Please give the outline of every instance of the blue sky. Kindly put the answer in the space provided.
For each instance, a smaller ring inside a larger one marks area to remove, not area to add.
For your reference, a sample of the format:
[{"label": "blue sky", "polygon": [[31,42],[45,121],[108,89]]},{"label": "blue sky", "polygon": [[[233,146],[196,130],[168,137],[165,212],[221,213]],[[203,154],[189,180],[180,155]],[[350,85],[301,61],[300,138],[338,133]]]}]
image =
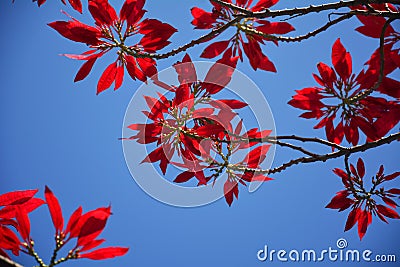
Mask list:
[{"label": "blue sky", "polygon": [[[125,111],[132,96],[141,84],[126,78],[122,87],[116,92],[110,90],[96,96],[96,85],[101,73],[114,56],[100,60],[87,79],[73,84],[73,78],[81,63],[58,55],[64,53],[79,53],[86,50],[84,46],[63,38],[45,24],[53,21],[67,19],[59,10],[64,10],[84,22],[93,23],[85,6],[83,16],[54,0],[50,0],[40,8],[29,0],[18,0],[13,4],[7,0],[0,3],[0,30],[2,37],[0,52],[0,73],[2,89],[0,93],[1,150],[0,161],[1,193],[15,190],[39,188],[41,197],[47,184],[59,198],[66,218],[81,204],[86,211],[111,203],[113,213],[102,236],[107,240],[107,245],[130,246],[130,251],[126,256],[111,260],[99,261],[83,260],[67,262],[63,266],[252,266],[281,266],[282,263],[259,262],[255,254],[266,245],[272,249],[309,249],[322,250],[335,245],[338,238],[345,238],[352,249],[370,249],[375,253],[396,255],[400,261],[399,222],[393,220],[387,225],[375,218],[364,239],[360,243],[356,229],[343,233],[347,212],[338,213],[324,208],[334,194],[343,188],[340,179],[330,171],[336,167],[343,167],[342,159],[290,168],[283,173],[271,176],[276,180],[267,183],[254,193],[250,194],[242,190],[238,201],[229,208],[223,199],[208,205],[196,208],[178,208],[158,202],[143,192],[133,180],[125,163],[120,138]],[[278,69],[277,74],[251,70],[246,60],[237,67],[259,86],[267,99],[274,115],[278,134],[291,134],[324,137],[324,132],[311,129],[315,122],[298,118],[300,111],[286,104],[296,89],[317,85],[311,75],[316,69],[316,64],[321,61],[330,64],[331,45],[339,36],[353,58],[353,70],[357,73],[379,43],[354,31],[359,22],[353,18],[316,37],[299,44],[281,44],[278,49],[269,43],[265,51]],[[146,2],[147,18],[157,18],[174,26],[180,31],[171,38],[172,44],[165,51],[175,45],[181,45],[204,32],[192,30],[190,8],[194,6],[211,8],[207,1],[150,1]],[[53,228],[46,206],[31,213],[32,235],[41,256],[48,260],[53,247]],[[388,174],[399,170],[399,143],[369,151],[362,155],[367,167],[367,177],[374,175],[380,164],[384,164]],[[326,13],[316,18],[295,19],[291,22],[301,34],[326,21]],[[357,263],[285,263],[299,266],[358,266]],[[290,151],[279,149],[275,157],[275,165],[297,155]],[[182,59],[182,55],[157,62],[161,70]],[[198,60],[204,45],[188,50],[193,60]],[[35,265],[30,258],[24,256],[16,260],[29,267]],[[324,1],[295,1],[300,7]],[[282,1],[277,7],[289,7],[292,1]],[[110,1],[118,11],[123,1]],[[399,180],[390,183],[399,188]],[[351,157],[354,162],[361,153]],[[386,266],[383,262],[371,265]],[[398,72],[393,75],[399,78]]]}]

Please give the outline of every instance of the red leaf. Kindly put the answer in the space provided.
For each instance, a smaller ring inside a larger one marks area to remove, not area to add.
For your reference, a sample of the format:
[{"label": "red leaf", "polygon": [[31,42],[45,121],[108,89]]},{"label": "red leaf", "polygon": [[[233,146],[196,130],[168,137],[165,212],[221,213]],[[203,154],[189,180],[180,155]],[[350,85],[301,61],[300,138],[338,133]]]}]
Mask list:
[{"label": "red leaf", "polygon": [[70,5],[74,8],[72,9],[74,9],[80,13],[82,13],[82,4],[80,0],[69,0]]},{"label": "red leaf", "polygon": [[224,53],[224,56],[213,65],[211,67],[207,73],[205,78],[203,84],[209,94],[213,94],[217,93],[227,86],[230,81],[233,74],[234,73],[238,58],[231,58],[228,54]]},{"label": "red leaf", "polygon": [[22,203],[23,204],[13,205],[7,206],[0,210],[0,217],[6,219],[10,219],[15,217],[17,207],[23,207],[27,213],[31,212],[37,208],[45,203],[42,199],[36,198],[32,198],[26,202]]},{"label": "red leaf", "polygon": [[218,124],[207,124],[196,129],[196,131],[197,135],[205,137],[218,136],[220,133],[225,131],[225,128],[222,126]]},{"label": "red leaf", "polygon": [[0,195],[0,206],[15,205],[24,203],[31,199],[38,191],[38,189],[34,189],[36,190],[27,190],[10,192]]},{"label": "red leaf", "polygon": [[102,248],[88,253],[82,254],[79,255],[79,258],[86,258],[94,260],[101,260],[105,259],[112,258],[125,255],[128,252],[129,248],[117,247],[108,247],[106,248]]},{"label": "red leaf", "polygon": [[100,239],[98,240],[93,240],[85,245],[79,250],[80,252],[90,250],[100,245],[106,241],[105,239]]},{"label": "red leaf", "polygon": [[206,47],[200,56],[200,57],[205,58],[213,58],[219,55],[226,50],[230,42],[231,41],[227,40],[225,41],[221,41],[213,43]]},{"label": "red leaf", "polygon": [[97,25],[112,25],[114,21],[118,20],[118,17],[115,10],[114,9],[108,2],[108,0],[89,0],[89,10],[92,16],[95,20]]},{"label": "red leaf", "polygon": [[250,151],[244,160],[249,168],[256,168],[265,160],[266,156],[267,153],[270,147],[270,145],[261,145]]},{"label": "red leaf", "polygon": [[101,76],[98,82],[97,87],[97,94],[98,94],[109,88],[115,80],[117,71],[117,62],[113,62],[115,63],[111,63],[105,70]]},{"label": "red leaf", "polygon": [[134,57],[127,55],[129,56],[125,56],[126,62],[126,67],[129,74],[134,81],[137,77],[140,81],[146,81],[146,77],[144,73],[137,67],[136,61]]},{"label": "red leaf", "polygon": [[237,182],[230,181],[228,178],[224,184],[224,192],[225,200],[230,207],[233,201],[233,196],[235,195],[237,199],[238,195],[238,186]]},{"label": "red leaf", "polygon": [[336,71],[342,79],[344,81],[346,81],[350,76],[352,72],[352,61],[350,53],[348,53],[342,44],[340,40],[340,38],[338,38],[335,42],[332,48],[332,62],[334,66]]},{"label": "red leaf", "polygon": [[353,208],[349,214],[346,223],[344,232],[345,231],[347,231],[351,229],[356,223],[358,219],[359,214],[361,210],[358,208]]},{"label": "red leaf", "polygon": [[45,189],[45,197],[54,226],[57,234],[62,232],[62,230],[64,225],[64,221],[61,208],[58,200],[54,195],[50,189],[46,186]]},{"label": "red leaf", "polygon": [[337,78],[335,73],[333,69],[327,65],[321,62],[317,64],[317,66],[319,73],[322,79],[322,84],[321,82],[317,80],[318,83],[323,86],[328,86],[329,88],[333,88],[333,84],[336,80]]},{"label": "red leaf", "polygon": [[126,0],[123,5],[120,11],[120,17],[121,21],[122,21],[126,20],[127,22],[128,27],[136,25],[137,23],[143,16],[146,11],[142,9],[144,8],[145,0]]},{"label": "red leaf", "polygon": [[216,18],[211,12],[207,12],[201,8],[195,7],[191,9],[191,13],[194,18],[191,23],[195,26],[197,26],[194,28],[201,29],[209,29],[213,27],[213,25],[212,24],[216,22]]},{"label": "red leaf", "polygon": [[400,189],[396,188],[393,188],[387,191],[389,192],[387,193],[394,194],[400,195]]},{"label": "red leaf", "polygon": [[29,242],[30,230],[30,223],[28,215],[26,211],[23,207],[19,206],[17,206],[16,211],[16,218],[18,225],[18,231],[23,239],[24,240],[28,242]]},{"label": "red leaf", "polygon": [[366,210],[359,212],[358,221],[358,234],[360,238],[361,241],[366,232],[371,220],[371,213]]},{"label": "red leaf", "polygon": [[[227,99],[222,99],[220,100],[210,101],[209,104],[217,108],[226,108],[225,105],[232,109],[240,109],[246,107],[248,104],[238,100],[232,99],[233,100]],[[220,104],[221,102],[222,104],[222,105]]]},{"label": "red leaf", "polygon": [[380,213],[385,216],[389,218],[398,219],[400,219],[400,217],[398,213],[394,210],[385,206],[378,204],[376,207],[379,213]]},{"label": "red leaf", "polygon": [[90,72],[93,66],[97,59],[97,57],[93,58],[92,58],[85,62],[81,67],[75,77],[74,82],[80,81],[86,78]]},{"label": "red leaf", "polygon": [[263,10],[269,8],[277,3],[280,0],[259,0],[257,4],[252,8],[250,9],[255,12]]},{"label": "red leaf", "polygon": [[85,214],[80,218],[79,223],[81,225],[78,237],[77,246],[83,246],[87,244],[96,238],[103,230],[106,224],[108,218],[111,214],[110,207],[103,207],[89,212]]},{"label": "red leaf", "polygon": [[357,162],[357,168],[358,174],[360,178],[363,178],[365,174],[365,166],[363,161],[360,157]]},{"label": "red leaf", "polygon": [[176,183],[181,183],[189,181],[190,179],[194,177],[195,173],[194,172],[190,172],[186,171],[182,173],[177,176],[174,181]]},{"label": "red leaf", "polygon": [[295,28],[290,24],[286,22],[274,22],[264,21],[260,21],[258,22],[264,25],[256,27],[257,30],[262,32],[266,34],[285,34],[295,30]]},{"label": "red leaf", "polygon": [[143,72],[147,77],[151,77],[157,74],[156,62],[154,59],[148,58],[139,58],[135,59],[137,60],[139,66]]},{"label": "red leaf", "polygon": [[77,42],[85,43],[89,45],[97,45],[102,42],[99,39],[102,35],[100,30],[94,27],[89,26],[80,22],[76,20],[71,21],[57,21],[47,24],[54,29],[60,34],[66,38],[71,40]]},{"label": "red leaf", "polygon": [[398,206],[396,202],[391,199],[386,197],[382,197],[382,200],[388,205],[394,208],[396,208]]},{"label": "red leaf", "polygon": [[124,67],[125,66],[121,65],[117,67],[115,79],[115,86],[114,90],[116,90],[120,88],[122,84],[124,75]]},{"label": "red leaf", "polygon": [[384,175],[384,180],[385,180],[387,181],[392,180],[396,178],[400,175],[400,172],[395,172],[395,173],[385,176]]},{"label": "red leaf", "polygon": [[80,229],[76,226],[79,226],[77,225],[82,214],[82,207],[78,207],[73,213],[70,217],[65,231],[66,233],[70,233],[70,238],[77,237]]},{"label": "red leaf", "polygon": [[345,190],[341,191],[339,191],[332,199],[330,202],[325,208],[335,209],[339,209],[341,211],[346,209],[350,207],[354,202],[355,201],[346,197],[350,194]]},{"label": "red leaf", "polygon": [[174,68],[178,75],[178,79],[181,84],[187,82],[187,83],[191,83],[197,81],[197,77],[196,70],[189,55],[187,54],[186,53],[182,60],[182,62],[178,62],[173,65]]}]

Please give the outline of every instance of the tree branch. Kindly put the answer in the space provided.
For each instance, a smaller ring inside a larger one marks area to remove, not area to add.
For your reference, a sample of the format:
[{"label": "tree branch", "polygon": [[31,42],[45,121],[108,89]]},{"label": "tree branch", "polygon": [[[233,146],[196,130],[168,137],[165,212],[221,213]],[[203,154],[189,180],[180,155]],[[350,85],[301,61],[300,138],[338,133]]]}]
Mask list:
[{"label": "tree branch", "polygon": [[23,267],[23,266],[5,257],[1,255],[0,256],[0,266],[3,267]]}]

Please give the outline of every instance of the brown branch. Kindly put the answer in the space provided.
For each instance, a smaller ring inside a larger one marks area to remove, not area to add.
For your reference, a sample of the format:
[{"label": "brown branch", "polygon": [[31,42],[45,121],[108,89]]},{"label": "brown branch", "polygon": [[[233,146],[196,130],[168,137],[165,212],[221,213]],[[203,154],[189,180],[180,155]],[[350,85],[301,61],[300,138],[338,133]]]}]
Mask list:
[{"label": "brown branch", "polygon": [[396,133],[372,142],[368,142],[364,144],[346,148],[345,149],[330,153],[316,156],[312,157],[302,157],[295,159],[289,161],[289,162],[285,163],[278,167],[266,170],[253,169],[239,166],[229,166],[232,170],[243,171],[249,171],[268,174],[279,173],[292,166],[305,163],[322,162],[332,159],[338,158],[343,156],[350,155],[355,153],[367,151],[367,150],[378,147],[385,144],[389,144],[394,141],[400,139],[400,132]]},{"label": "brown branch", "polygon": [[144,57],[158,59],[164,59],[178,54],[185,51],[190,48],[194,46],[202,43],[211,39],[220,34],[226,30],[231,26],[240,21],[243,18],[240,16],[238,16],[235,18],[218,28],[214,29],[207,34],[206,34],[202,36],[197,39],[195,39],[184,45],[170,51],[166,53],[161,54],[151,53],[142,52],[138,53],[129,48],[130,47],[125,46],[121,49],[126,53],[135,57]]},{"label": "brown branch", "polygon": [[[319,13],[320,12],[330,10],[335,10],[346,7],[350,7],[359,5],[363,5],[373,3],[385,3],[400,4],[400,0],[354,0],[352,1],[340,1],[338,2],[319,5],[311,5],[308,7],[296,8],[279,10],[275,10],[275,11],[267,9],[263,11],[258,12],[254,12],[248,11],[242,15],[248,18],[252,17],[255,18],[263,18],[270,17],[272,18],[280,16],[291,16],[301,14]],[[216,1],[212,0],[210,1]]]},{"label": "brown branch", "polygon": [[1,255],[0,256],[0,266],[3,267],[23,267],[23,266],[5,257]]},{"label": "brown branch", "polygon": [[241,29],[245,32],[252,34],[258,35],[268,39],[273,40],[285,42],[298,42],[302,41],[311,37],[314,37],[320,33],[324,32],[325,31],[332,26],[340,22],[350,18],[356,14],[354,14],[349,13],[344,15],[343,15],[331,21],[330,21],[321,27],[317,29],[306,34],[294,37],[278,36],[264,33],[251,28],[247,28],[243,27]]}]

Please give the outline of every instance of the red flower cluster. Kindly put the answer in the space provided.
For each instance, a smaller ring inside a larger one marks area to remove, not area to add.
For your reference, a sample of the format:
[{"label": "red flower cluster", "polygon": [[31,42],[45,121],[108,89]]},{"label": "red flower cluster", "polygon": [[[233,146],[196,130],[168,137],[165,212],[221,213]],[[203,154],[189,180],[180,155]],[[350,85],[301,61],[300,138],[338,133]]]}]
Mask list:
[{"label": "red flower cluster", "polygon": [[[80,0],[68,0],[72,8],[81,13],[82,13],[82,4]],[[39,7],[47,1],[45,0],[33,0],[33,2],[37,2],[37,3]],[[66,1],[65,0],[61,0],[64,5],[66,5]],[[14,3],[14,0],[13,1]]]},{"label": "red flower cluster", "polygon": [[[335,174],[339,176],[342,180],[342,182],[346,189],[336,193],[336,194],[325,208],[337,209],[341,211],[345,210],[351,207],[351,211],[348,216],[345,227],[345,231],[349,230],[356,224],[358,224],[358,233],[361,240],[366,232],[368,227],[372,222],[372,215],[376,216],[386,223],[388,223],[387,218],[400,219],[399,215],[394,209],[398,207],[398,205],[394,199],[400,195],[400,189],[394,188],[387,190],[382,187],[378,187],[383,183],[392,180],[400,176],[400,171],[389,175],[384,175],[384,167],[381,165],[379,170],[376,175],[372,179],[372,188],[368,191],[365,189],[364,184],[365,168],[363,160],[360,157],[357,162],[357,166],[350,164],[349,169],[349,173],[341,169],[337,168],[333,170]],[[373,196],[380,198],[387,206],[377,203]]]},{"label": "red flower cluster", "polygon": [[[30,221],[27,214],[46,202],[55,228],[55,234],[56,246],[55,251],[59,251],[62,247],[76,237],[76,245],[69,251],[67,256],[59,260],[53,259],[53,264],[60,263],[69,259],[83,258],[87,258],[95,260],[100,260],[125,255],[129,248],[117,247],[110,247],[91,250],[102,244],[106,240],[102,239],[96,239],[102,232],[111,213],[110,207],[102,207],[83,214],[81,206],[73,212],[65,228],[64,227],[64,220],[59,202],[50,189],[46,185],[45,192],[45,202],[41,199],[32,197],[39,191],[37,190],[16,191],[0,195],[0,206],[5,206],[0,212],[0,254],[8,257],[6,250],[11,250],[14,255],[18,255],[20,251],[30,255],[34,255],[33,244],[33,240],[30,234]],[[21,242],[17,236],[8,226],[13,226],[17,230],[23,241]]]},{"label": "red flower cluster", "polygon": [[[285,34],[294,30],[293,26],[286,22],[273,22],[263,19],[244,19],[243,22],[238,22],[234,25],[238,31],[228,40],[215,42],[206,47],[201,55],[204,58],[214,58],[225,52],[233,54],[234,56],[238,55],[243,62],[243,54],[242,49],[248,58],[250,63],[254,70],[259,69],[276,72],[275,66],[262,51],[260,45],[264,45],[266,41],[273,41],[277,46],[277,42],[273,37],[274,34]],[[232,20],[237,13],[237,11],[231,9],[212,2],[213,8],[212,12],[207,12],[201,8],[195,7],[191,10],[194,19],[191,23],[198,29],[216,29],[222,26],[226,23]],[[252,0],[236,0],[235,5],[241,7],[248,9],[254,12],[269,8],[277,3],[280,0],[260,0],[251,8]],[[224,2],[233,4],[231,0],[228,0]],[[256,31],[264,35],[255,34]]]},{"label": "red flower cluster", "polygon": [[[270,131],[259,132],[254,128],[243,135],[241,120],[234,129],[232,121],[238,115],[234,110],[248,106],[243,101],[227,99],[216,100],[211,97],[220,91],[229,83],[238,59],[228,53],[210,68],[203,82],[198,80],[195,68],[189,56],[185,56],[182,61],[174,65],[180,84],[176,86],[171,86],[159,81],[154,82],[170,92],[165,95],[159,94],[159,98],[145,97],[149,110],[144,113],[153,122],[145,124],[133,124],[127,127],[137,132],[137,134],[129,138],[143,144],[157,143],[157,147],[142,162],[159,162],[160,169],[165,174],[169,163],[180,167],[186,170],[175,177],[174,182],[179,183],[187,182],[193,178],[197,179],[198,185],[206,185],[212,178],[216,179],[225,169],[228,174],[228,178],[225,184],[224,191],[227,203],[231,205],[234,195],[238,198],[238,182],[243,183],[255,181],[266,181],[271,179],[257,172],[260,168],[260,164],[265,160],[269,145],[259,146],[249,152],[243,161],[235,164],[230,163],[230,156],[238,150],[255,146],[258,142],[249,142],[248,139],[268,137]],[[174,155],[178,155],[183,162],[176,162],[171,160]],[[173,94],[172,100],[167,98],[167,94]]]},{"label": "red flower cluster", "polygon": [[[313,128],[325,128],[327,139],[339,145],[345,136],[348,142],[356,145],[359,141],[359,129],[367,136],[367,140],[376,140],[384,136],[400,121],[399,82],[386,76],[398,68],[400,60],[398,53],[399,49],[392,49],[392,45],[386,45],[384,50],[385,56],[385,76],[376,91],[398,99],[390,100],[380,96],[371,96],[369,91],[375,85],[379,78],[380,58],[378,49],[367,63],[368,67],[366,71],[362,70],[356,77],[352,72],[352,57],[346,50],[338,38],[332,48],[332,62],[334,69],[323,63],[317,64],[319,75],[314,74],[314,79],[323,87],[315,87],[298,90],[289,102],[291,106],[308,111],[299,116],[308,119],[313,118],[322,120]],[[334,122],[335,118],[339,121],[335,127]]]},{"label": "red flower cluster", "polygon": [[[10,258],[9,257],[5,250],[10,250],[14,255],[18,256],[21,248],[21,243],[18,237],[11,229],[11,226],[20,233],[24,240],[28,240],[29,234],[29,223],[24,225],[26,221],[27,214],[33,211],[37,208],[45,203],[42,199],[36,198],[34,196],[39,190],[26,190],[24,191],[19,191],[11,192],[0,195],[0,206],[2,207],[0,210],[0,255]],[[22,221],[22,225],[15,220],[16,217],[18,221]]]},{"label": "red flower cluster", "polygon": [[[75,78],[75,82],[82,80],[87,77],[97,59],[115,48],[118,49],[117,54],[117,60],[109,65],[100,77],[97,87],[97,94],[109,88],[114,83],[114,90],[116,90],[122,85],[125,67],[132,79],[143,81],[156,74],[156,63],[153,59],[140,56],[141,52],[148,52],[152,53],[167,46],[170,42],[168,40],[177,30],[168,24],[155,19],[142,19],[146,11],[143,8],[146,0],[126,0],[123,5],[118,16],[112,6],[105,0],[89,0],[89,10],[95,21],[96,26],[89,26],[73,18],[69,21],[57,21],[48,24],[66,38],[70,40],[88,45],[92,49],[80,55],[64,55],[70,58],[86,61],[79,70]],[[139,34],[143,36],[137,44],[133,45],[127,45],[129,38]]]}]

